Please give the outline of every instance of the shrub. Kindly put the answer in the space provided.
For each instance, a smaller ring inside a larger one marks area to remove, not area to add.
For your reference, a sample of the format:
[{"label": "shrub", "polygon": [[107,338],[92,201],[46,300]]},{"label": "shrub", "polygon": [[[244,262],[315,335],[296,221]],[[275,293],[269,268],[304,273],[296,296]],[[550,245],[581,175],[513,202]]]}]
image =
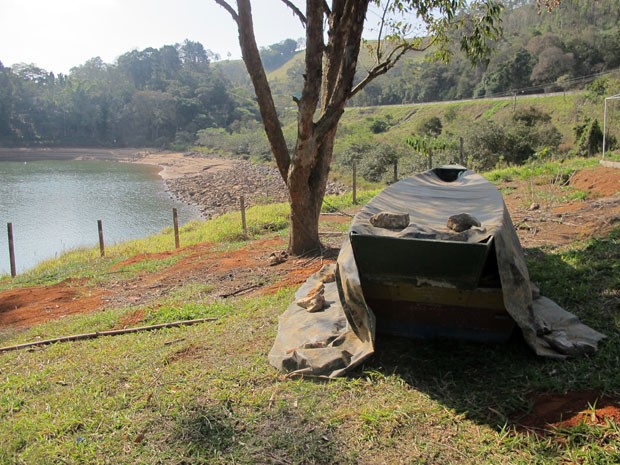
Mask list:
[{"label": "shrub", "polygon": [[442,134],[443,127],[442,123],[439,117],[435,116],[426,119],[421,121],[417,129],[417,133],[425,136],[436,137]]},{"label": "shrub", "polygon": [[377,134],[385,132],[389,129],[389,125],[387,121],[379,119],[375,119],[371,122],[370,127],[370,129],[372,133]]},{"label": "shrub", "polygon": [[584,156],[590,156],[602,150],[603,140],[603,133],[597,119],[593,120],[587,116],[584,121],[576,125],[573,129],[575,136],[575,141],[579,155]]}]

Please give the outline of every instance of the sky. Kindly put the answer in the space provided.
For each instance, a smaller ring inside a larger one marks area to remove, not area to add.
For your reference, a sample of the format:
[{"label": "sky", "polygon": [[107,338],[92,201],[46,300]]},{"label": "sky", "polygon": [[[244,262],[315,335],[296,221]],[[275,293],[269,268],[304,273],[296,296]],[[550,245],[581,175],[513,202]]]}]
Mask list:
[{"label": "sky", "polygon": [[[212,0],[0,0],[0,61],[5,67],[18,63],[32,63],[48,71],[68,74],[70,69],[98,56],[106,63],[114,63],[118,56],[135,49],[154,48],[181,43],[186,39],[202,43],[204,47],[226,59],[229,53],[232,59],[240,58],[236,26],[229,14]],[[268,46],[288,38],[297,39],[304,36],[304,31],[298,19],[278,0],[253,0],[256,39],[259,46]]]}]

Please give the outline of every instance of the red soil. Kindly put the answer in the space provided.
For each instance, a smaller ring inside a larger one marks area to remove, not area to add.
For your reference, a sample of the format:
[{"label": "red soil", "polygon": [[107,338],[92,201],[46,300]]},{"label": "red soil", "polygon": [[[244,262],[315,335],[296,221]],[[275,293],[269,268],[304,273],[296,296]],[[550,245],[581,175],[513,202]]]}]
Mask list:
[{"label": "red soil", "polygon": [[620,399],[615,399],[594,391],[585,391],[583,392],[572,392],[564,394],[540,394],[531,398],[533,405],[532,410],[524,416],[512,419],[512,423],[516,425],[518,431],[531,431],[541,435],[547,434],[558,428],[571,428],[583,423],[604,425],[608,419],[620,424]]},{"label": "red soil", "polygon": [[19,328],[29,327],[39,323],[63,317],[67,315],[98,309],[103,306],[103,298],[106,294],[105,290],[86,286],[81,281],[68,280],[52,286],[34,287],[24,288],[0,292],[0,328],[10,327]]},{"label": "red soil", "polygon": [[[277,266],[269,266],[268,260],[271,252],[285,250],[286,244],[280,237],[252,242],[240,249],[232,251],[218,251],[211,243],[183,248],[178,251],[155,254],[141,254],[114,265],[110,271],[119,273],[119,280],[113,280],[100,286],[94,286],[84,282],[70,280],[54,285],[0,291],[0,328],[24,328],[76,313],[86,313],[112,307],[132,305],[149,305],[153,300],[170,292],[188,282],[206,284],[212,289],[211,294],[217,298],[223,298],[250,293],[254,295],[273,293],[283,287],[299,285],[320,268],[322,263],[333,262],[333,253],[331,259],[300,259],[290,258]],[[123,268],[144,260],[170,257],[176,254],[182,254],[181,258],[174,264],[159,271],[140,274],[134,278],[121,280]],[[136,325],[144,318],[145,313],[142,308],[125,316],[116,326],[120,328]]]}]

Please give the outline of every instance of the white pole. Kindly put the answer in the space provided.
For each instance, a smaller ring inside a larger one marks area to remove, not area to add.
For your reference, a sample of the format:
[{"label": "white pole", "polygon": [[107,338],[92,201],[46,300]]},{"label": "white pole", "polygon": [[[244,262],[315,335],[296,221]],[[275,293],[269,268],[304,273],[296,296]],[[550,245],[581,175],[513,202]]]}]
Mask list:
[{"label": "white pole", "polygon": [[602,158],[603,160],[605,159],[606,139],[606,128],[607,108],[607,102],[608,98],[605,98],[604,105],[604,109],[603,138]]},{"label": "white pole", "polygon": [[606,128],[607,108],[607,104],[608,100],[620,100],[620,94],[618,94],[613,96],[605,98],[604,109],[604,113],[603,134],[603,148],[602,159],[605,159],[606,143]]}]

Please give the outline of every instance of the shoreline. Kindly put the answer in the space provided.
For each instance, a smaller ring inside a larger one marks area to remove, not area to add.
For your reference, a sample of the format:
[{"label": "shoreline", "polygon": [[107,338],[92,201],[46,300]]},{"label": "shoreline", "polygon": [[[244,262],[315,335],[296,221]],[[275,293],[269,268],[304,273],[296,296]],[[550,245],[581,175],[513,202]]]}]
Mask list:
[{"label": "shoreline", "polygon": [[89,160],[110,161],[134,163],[156,166],[160,168],[158,175],[164,180],[175,179],[181,177],[198,175],[206,171],[216,172],[225,169],[231,169],[238,161],[216,157],[196,156],[188,152],[161,151],[152,149],[136,148],[107,149],[103,148],[0,148],[0,161],[54,161]]},{"label": "shoreline", "polygon": [[[207,219],[239,208],[240,198],[243,197],[246,207],[262,204],[288,201],[288,192],[277,168],[264,164],[256,164],[245,160],[229,159],[214,155],[202,155],[190,152],[180,152],[140,148],[105,149],[79,148],[20,148],[14,149],[0,148],[0,161],[89,160],[111,161],[142,164],[159,168],[158,175],[164,182],[168,194],[182,203],[197,208],[203,218]],[[346,192],[346,187],[338,183],[328,182],[326,193],[339,195]]]}]

